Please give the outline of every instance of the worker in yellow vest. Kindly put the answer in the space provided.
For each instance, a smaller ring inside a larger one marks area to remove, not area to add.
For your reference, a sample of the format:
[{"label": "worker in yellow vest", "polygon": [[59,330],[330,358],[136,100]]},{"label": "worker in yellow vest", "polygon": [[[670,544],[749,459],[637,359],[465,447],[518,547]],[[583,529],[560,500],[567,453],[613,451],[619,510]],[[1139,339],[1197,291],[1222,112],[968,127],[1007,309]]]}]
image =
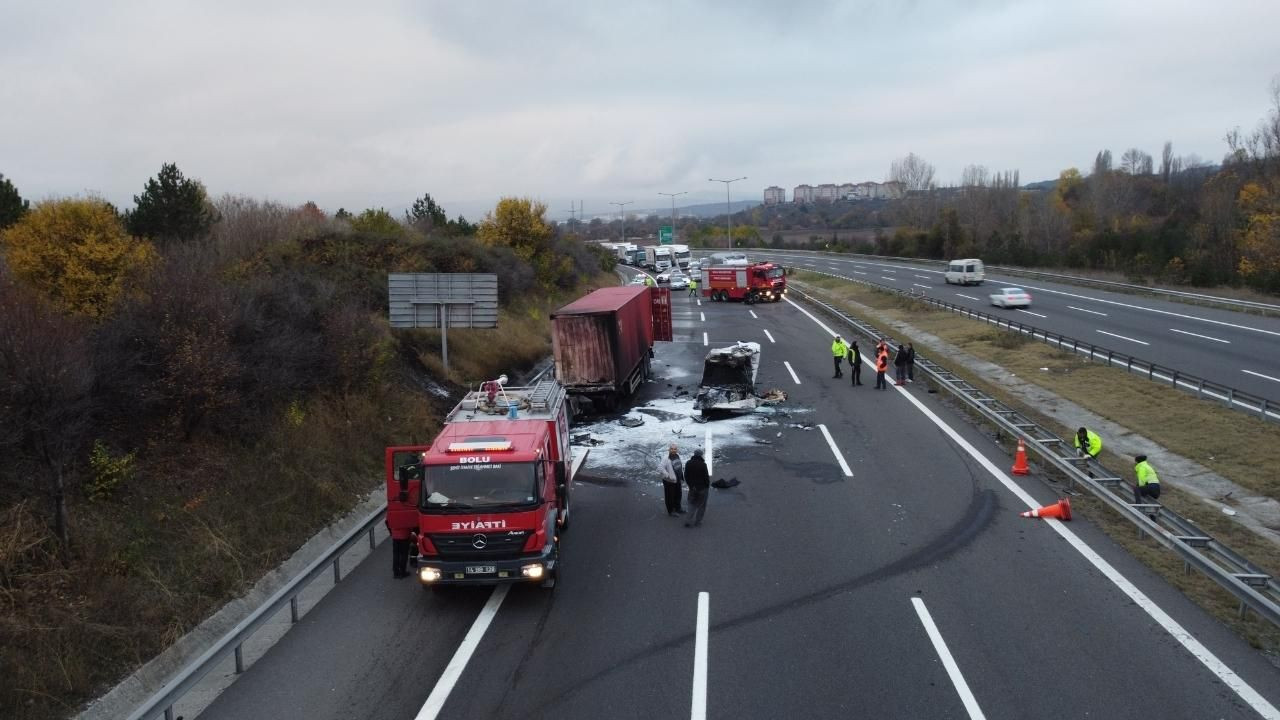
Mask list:
[{"label": "worker in yellow vest", "polygon": [[698,283],[697,279],[691,277],[688,282],[689,297],[697,296],[697,289]]},{"label": "worker in yellow vest", "polygon": [[840,335],[835,335],[831,348],[833,357],[835,373],[832,378],[842,378],[842,365],[848,351],[848,347]]},{"label": "worker in yellow vest", "polygon": [[1083,455],[1096,459],[1100,453],[1102,448],[1102,441],[1099,435],[1085,427],[1080,427],[1077,432],[1074,443],[1075,448]]},{"label": "worker in yellow vest", "polygon": [[1135,472],[1137,479],[1137,484],[1134,491],[1134,504],[1140,504],[1144,502],[1143,497],[1148,498],[1152,501],[1157,500],[1160,495],[1160,484],[1158,476],[1145,455],[1137,455],[1135,459]]}]

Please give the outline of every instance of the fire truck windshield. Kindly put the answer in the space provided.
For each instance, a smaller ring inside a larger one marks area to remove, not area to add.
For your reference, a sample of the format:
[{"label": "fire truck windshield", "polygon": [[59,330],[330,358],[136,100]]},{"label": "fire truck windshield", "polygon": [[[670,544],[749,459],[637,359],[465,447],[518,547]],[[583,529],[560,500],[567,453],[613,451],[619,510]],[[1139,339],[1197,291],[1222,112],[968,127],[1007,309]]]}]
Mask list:
[{"label": "fire truck windshield", "polygon": [[479,464],[427,465],[422,496],[423,510],[458,510],[532,505],[539,502],[534,463],[483,463]]},{"label": "fire truck windshield", "polygon": [[773,268],[765,272],[766,276],[771,279],[781,278],[784,276],[784,272],[782,268]]}]

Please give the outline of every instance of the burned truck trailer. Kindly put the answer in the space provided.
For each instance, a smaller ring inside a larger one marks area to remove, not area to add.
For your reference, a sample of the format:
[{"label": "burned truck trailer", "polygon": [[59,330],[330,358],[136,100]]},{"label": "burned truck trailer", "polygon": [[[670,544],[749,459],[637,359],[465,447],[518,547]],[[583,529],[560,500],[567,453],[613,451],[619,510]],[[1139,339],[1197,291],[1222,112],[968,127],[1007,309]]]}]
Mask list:
[{"label": "burned truck trailer", "polygon": [[629,285],[599,289],[552,313],[552,335],[556,377],[559,382],[576,401],[590,401],[593,410],[608,411],[616,407],[619,401],[631,395],[649,374],[654,341],[671,339],[670,293],[668,289]]}]

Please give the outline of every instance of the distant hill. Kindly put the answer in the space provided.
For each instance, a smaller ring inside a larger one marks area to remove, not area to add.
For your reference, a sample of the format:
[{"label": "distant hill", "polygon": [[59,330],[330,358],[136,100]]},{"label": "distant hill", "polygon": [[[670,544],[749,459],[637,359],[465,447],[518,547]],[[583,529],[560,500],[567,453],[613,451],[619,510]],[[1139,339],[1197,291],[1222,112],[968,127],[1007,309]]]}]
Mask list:
[{"label": "distant hill", "polygon": [[[705,219],[723,215],[725,211],[725,203],[721,202],[677,207],[676,212],[678,216],[683,218],[692,217],[699,219]],[[653,215],[669,218],[671,211],[670,206],[664,207],[647,208],[628,210],[628,216],[646,217]],[[731,203],[732,212],[736,213],[751,209],[762,204],[760,200],[740,200]],[[599,218],[607,222],[618,219],[618,214],[616,212],[591,215],[587,219]]]}]

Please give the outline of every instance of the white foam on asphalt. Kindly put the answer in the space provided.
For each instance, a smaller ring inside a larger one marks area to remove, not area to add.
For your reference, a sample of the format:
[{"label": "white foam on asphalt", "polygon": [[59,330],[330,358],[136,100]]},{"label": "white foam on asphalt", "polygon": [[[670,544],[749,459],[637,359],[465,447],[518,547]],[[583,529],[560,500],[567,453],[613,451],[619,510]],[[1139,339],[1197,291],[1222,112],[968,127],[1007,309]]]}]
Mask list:
[{"label": "white foam on asphalt", "polygon": [[[616,416],[575,425],[571,434],[575,436],[587,433],[600,444],[591,446],[591,454],[585,470],[587,475],[617,476],[634,479],[658,481],[657,466],[669,444],[676,443],[683,459],[692,457],[693,450],[703,446],[707,430],[712,429],[716,436],[716,450],[731,458],[733,449],[755,444],[750,432],[765,424],[776,421],[776,416],[749,414],[699,423],[693,418],[702,414],[693,407],[692,397],[654,399],[633,409],[627,415],[643,418],[644,423],[636,427],[622,426]],[[660,416],[645,414],[642,410],[657,410]]]}]

